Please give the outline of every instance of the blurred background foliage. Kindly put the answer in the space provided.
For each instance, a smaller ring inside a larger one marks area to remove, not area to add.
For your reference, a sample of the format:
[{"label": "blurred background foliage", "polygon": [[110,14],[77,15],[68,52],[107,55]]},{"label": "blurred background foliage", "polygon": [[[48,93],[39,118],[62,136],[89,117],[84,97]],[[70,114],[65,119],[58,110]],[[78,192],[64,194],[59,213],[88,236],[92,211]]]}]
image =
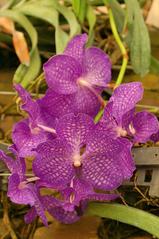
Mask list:
[{"label": "blurred background foliage", "polygon": [[[159,74],[159,61],[152,55],[150,35],[144,20],[146,19],[152,1],[146,0],[123,0],[125,1],[109,0],[59,0],[0,0],[0,47],[8,51],[13,51],[13,47],[21,63],[18,67],[14,74],[13,81],[20,83],[25,87],[30,86],[41,71],[41,63],[54,54],[62,53],[67,43],[73,36],[82,32],[87,32],[89,36],[88,46],[93,44],[101,48],[110,55],[112,61],[113,67],[120,71],[120,66],[124,67],[123,72],[127,69],[133,70],[136,74],[143,76],[149,72]],[[118,39],[120,36],[120,43],[114,34],[113,27],[117,29]],[[110,10],[112,14],[114,27],[112,26],[111,21]],[[125,59],[125,67],[121,61]],[[17,58],[13,65],[18,63]],[[125,48],[125,53],[121,50]]]}]

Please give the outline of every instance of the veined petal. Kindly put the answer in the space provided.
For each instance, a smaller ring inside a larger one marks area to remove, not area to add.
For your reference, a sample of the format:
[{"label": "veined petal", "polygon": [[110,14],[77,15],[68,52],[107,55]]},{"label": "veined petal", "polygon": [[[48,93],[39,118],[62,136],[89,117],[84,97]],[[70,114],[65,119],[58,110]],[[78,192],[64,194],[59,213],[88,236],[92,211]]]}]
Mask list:
[{"label": "veined petal", "polygon": [[19,155],[15,155],[17,156],[16,159],[14,159],[7,155],[1,150],[0,151],[0,160],[2,160],[6,165],[10,171],[11,173],[18,174],[20,178],[20,179],[24,179],[25,177],[24,175],[26,170],[26,166],[25,163],[24,158],[19,157]]},{"label": "veined petal", "polygon": [[28,204],[33,205],[35,201],[34,195],[32,193],[29,188],[29,187],[20,188],[20,185],[21,181],[19,176],[16,172],[9,177],[8,186],[8,192],[7,194],[11,201],[18,204],[23,204],[27,205]]},{"label": "veined petal", "polygon": [[75,222],[78,221],[83,214],[85,210],[87,205],[87,201],[82,201],[84,202],[81,202],[79,207],[76,207],[74,211],[68,211],[64,210],[62,206],[57,207],[53,207],[49,209],[48,210],[49,213],[55,218],[61,222],[65,224],[70,224]]},{"label": "veined petal", "polygon": [[82,65],[84,56],[84,48],[88,38],[87,34],[83,33],[85,34],[78,35],[73,38],[68,44],[63,54],[70,56],[74,58]]},{"label": "veined petal", "polygon": [[29,126],[29,120],[25,119],[15,124],[13,129],[12,136],[13,141],[15,144],[19,152],[19,156],[22,157],[31,156],[35,155],[35,151],[34,153],[33,148],[36,148],[40,143],[44,142],[50,137],[54,137],[54,136],[37,127],[31,130]]},{"label": "veined petal", "polygon": [[[45,119],[49,114],[49,124],[47,125],[50,125],[52,119],[59,118],[65,115],[73,112],[72,105],[74,101],[74,94],[68,95],[57,94],[57,93],[50,89],[48,89],[45,94],[45,96],[38,100],[38,103],[42,112],[42,117],[44,118],[44,121],[48,122],[47,118],[45,121]],[[43,113],[44,111],[45,113],[44,115]]]},{"label": "veined petal", "polygon": [[44,70],[47,83],[50,89],[54,90],[56,93],[63,94],[71,94],[76,92],[78,87],[77,84],[77,80],[80,76],[82,74],[82,70],[81,66],[78,61],[76,61],[73,57],[65,55],[56,55],[48,60],[44,65]]},{"label": "veined petal", "polygon": [[106,88],[107,83],[110,82],[111,78],[111,64],[108,56],[100,49],[95,47],[92,47],[87,49],[86,48],[84,60],[85,76],[85,80],[90,83],[90,85],[98,86],[101,87]]},{"label": "veined petal", "polygon": [[40,178],[40,180],[45,182],[46,184],[51,185],[53,188],[62,189],[68,186],[67,185],[71,180],[74,174],[74,173],[71,160],[71,156],[72,152],[69,146],[62,142],[57,139],[56,139],[52,141],[46,141],[48,142],[39,145],[36,150],[37,155],[35,160],[33,162],[33,170],[36,176]]},{"label": "veined petal", "polygon": [[112,107],[111,113],[114,118],[116,119],[117,123],[121,125],[122,123],[122,116],[129,111],[134,108],[137,102],[141,100],[143,95],[143,91],[142,84],[139,82],[132,82],[134,83],[129,83],[123,84],[118,87],[114,90],[114,92],[109,101],[109,102],[113,102]]},{"label": "veined petal", "polygon": [[[73,94],[72,106],[73,108],[72,112],[74,112],[76,114],[80,113],[84,113],[89,115],[93,117],[95,117],[99,110],[101,105],[99,100],[97,96],[94,94],[88,89],[84,87],[80,87],[77,92],[78,93]],[[100,96],[100,93],[99,94]]]},{"label": "veined petal", "polygon": [[134,118],[133,117],[132,125],[134,129],[134,134],[132,134],[134,137],[134,141],[137,142],[144,143],[150,140],[151,135],[157,132],[158,130],[159,124],[157,119],[156,116],[148,112],[144,111],[136,114]]},{"label": "veined petal", "polygon": [[19,95],[22,100],[22,104],[23,103],[21,107],[22,109],[23,110],[27,112],[31,118],[31,119],[33,122],[34,124],[34,122],[39,116],[39,107],[37,103],[35,102],[37,101],[32,100],[32,99],[29,93],[19,84],[14,84],[14,87],[16,91],[17,91]]},{"label": "veined petal", "polygon": [[107,138],[103,138],[98,136],[94,141],[92,140],[86,149],[86,152],[83,159],[83,175],[84,179],[91,183],[96,189],[111,190],[117,188],[122,183],[124,179],[129,179],[132,175],[135,168],[134,165],[130,150],[132,145],[128,140],[123,139],[115,140]]},{"label": "veined petal", "polygon": [[65,116],[59,119],[56,129],[58,137],[62,140],[66,142],[71,146],[72,150],[78,150],[87,143],[87,140],[88,136],[95,126],[94,125],[93,119],[89,116],[85,114],[79,114],[77,115],[71,114],[67,115],[65,115]]},{"label": "veined petal", "polygon": [[94,188],[98,189],[109,190],[115,189],[120,186],[123,180],[123,173],[122,173],[118,156],[113,155],[109,155],[110,151],[106,154],[102,153],[94,154],[93,153],[86,157],[83,161],[83,176],[85,180],[86,180],[94,186]]},{"label": "veined petal", "polygon": [[159,140],[159,131],[158,129],[157,133],[153,134],[152,135],[150,139],[154,142],[158,142]]}]

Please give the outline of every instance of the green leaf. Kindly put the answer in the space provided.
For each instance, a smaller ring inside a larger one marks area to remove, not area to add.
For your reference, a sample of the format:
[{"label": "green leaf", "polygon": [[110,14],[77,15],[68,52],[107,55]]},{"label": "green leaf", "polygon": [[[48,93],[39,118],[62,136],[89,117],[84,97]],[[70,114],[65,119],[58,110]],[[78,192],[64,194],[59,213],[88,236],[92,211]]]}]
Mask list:
[{"label": "green leaf", "polygon": [[117,204],[91,203],[88,209],[88,214],[91,215],[95,215],[101,217],[103,217],[119,221],[128,224],[132,225],[148,232],[154,236],[159,237],[159,217],[156,216],[147,212],[131,207],[123,205]]},{"label": "green leaf", "polygon": [[25,86],[29,85],[30,81],[34,79],[37,75],[40,69],[41,63],[39,54],[37,48],[37,43],[38,39],[36,30],[35,29],[29,20],[24,15],[19,12],[15,10],[2,10],[4,11],[0,11],[0,16],[3,16],[11,18],[12,20],[16,22],[23,27],[28,34],[31,40],[32,46],[31,45],[30,56],[30,63],[29,67],[23,64],[20,64],[15,73],[14,78],[13,76],[13,81],[17,83],[21,83],[24,87]]},{"label": "green leaf", "polygon": [[51,6],[55,9],[61,14],[62,14],[67,21],[70,27],[70,38],[71,38],[75,35],[80,33],[81,29],[79,24],[74,14],[69,8],[62,5],[57,1],[59,0],[39,0],[38,3],[38,5],[41,4],[44,6],[46,6],[51,7]]},{"label": "green leaf", "polygon": [[159,59],[158,61],[155,57],[151,56],[151,63],[150,68],[150,72],[155,74],[159,74]]},{"label": "green leaf", "polygon": [[82,1],[78,0],[72,0],[72,6],[74,11],[77,17],[79,15],[80,9],[80,2]]},{"label": "green leaf", "polygon": [[34,52],[35,47],[36,49],[38,39],[36,30],[35,29],[29,20],[22,14],[15,10],[2,10],[4,11],[0,11],[0,16],[12,18],[11,19],[16,22],[23,27],[28,34],[31,40],[32,46],[30,53],[32,53],[33,50]]},{"label": "green leaf", "polygon": [[32,80],[34,80],[38,75],[40,71],[41,67],[41,61],[39,53],[37,48],[35,48],[31,55],[30,64],[30,66],[28,67],[22,64],[18,67],[14,75],[13,80],[13,81],[17,83],[21,83],[21,85],[25,88],[27,88]]},{"label": "green leaf", "polygon": [[131,63],[135,72],[136,73],[141,75],[142,76],[149,72],[150,64],[151,51],[150,40],[147,28],[144,22],[143,16],[142,16],[139,4],[137,0],[125,0],[127,6],[129,18],[129,24],[128,26],[130,34],[129,37],[130,40],[128,42],[130,49],[130,53]]},{"label": "green leaf", "polygon": [[34,17],[39,18],[45,21],[46,21],[55,27],[55,37],[56,49],[56,53],[60,53],[63,52],[68,40],[68,35],[60,28],[59,23],[59,15],[57,11],[52,7],[48,7],[44,6],[39,3],[31,3],[28,2],[28,3],[22,5],[18,8],[16,8],[18,11],[24,14],[29,15]]},{"label": "green leaf", "polygon": [[76,15],[80,22],[81,23],[83,23],[86,16],[87,6],[87,0],[72,0],[72,3],[73,9]]},{"label": "green leaf", "polygon": [[94,36],[94,27],[96,23],[96,16],[94,12],[94,9],[89,5],[87,8],[87,17],[86,15],[89,25],[89,37],[88,41],[87,46],[91,46],[93,42]]}]

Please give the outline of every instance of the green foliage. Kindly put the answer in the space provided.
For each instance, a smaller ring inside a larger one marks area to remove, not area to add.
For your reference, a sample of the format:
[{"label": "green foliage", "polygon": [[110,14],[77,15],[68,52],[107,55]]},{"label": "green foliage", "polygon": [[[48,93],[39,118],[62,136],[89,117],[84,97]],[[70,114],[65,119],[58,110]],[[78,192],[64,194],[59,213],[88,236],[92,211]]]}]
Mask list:
[{"label": "green foliage", "polygon": [[159,73],[159,60],[158,60],[152,56],[151,57],[151,63],[150,68],[150,72],[158,75]]},{"label": "green foliage", "polygon": [[86,15],[87,9],[87,0],[72,0],[72,3],[73,9],[76,15],[80,22],[81,23],[83,23]]},{"label": "green foliage", "polygon": [[144,230],[148,232],[154,236],[159,237],[159,217],[156,216],[142,210],[137,209],[132,207],[119,204],[110,204],[100,203],[102,204],[96,203],[91,203],[88,209],[88,214],[91,215],[95,215],[101,217],[107,218],[119,221],[124,223],[129,224]]},{"label": "green foliage", "polygon": [[90,46],[92,45],[94,37],[94,27],[96,23],[96,16],[94,12],[94,10],[92,6],[88,5],[87,10],[87,14],[86,16],[88,21],[89,27],[89,39],[87,45]]},{"label": "green foliage", "polygon": [[128,15],[127,13],[128,19],[128,28],[131,40],[129,41],[130,53],[131,62],[135,73],[139,74],[142,76],[149,72],[150,65],[151,49],[150,44],[150,40],[147,28],[144,22],[143,16],[142,16],[139,4],[137,0],[125,0],[125,2],[127,7]]},{"label": "green foliage", "polygon": [[121,8],[120,4],[115,0],[111,0],[109,3],[110,6],[112,10],[113,14],[117,27],[118,31],[121,33],[123,29],[124,25],[125,17],[125,10]]},{"label": "green foliage", "polygon": [[[52,25],[55,29],[55,37],[56,53],[62,53],[67,43],[72,37],[80,32],[80,26],[73,12],[68,8],[60,4],[59,4],[58,0],[38,0],[40,1],[34,0],[25,1],[21,0],[17,1],[18,0],[10,0],[4,7],[4,8],[0,10],[0,16],[8,17],[19,24],[27,32],[32,44],[30,51],[30,63],[29,67],[21,64],[16,71],[13,80],[14,82],[21,83],[26,88],[30,83],[38,75],[41,68],[41,62],[37,46],[38,42],[38,38],[36,29],[28,18],[27,16],[30,16],[42,19],[42,20],[47,22]],[[70,32],[68,33],[61,28],[60,23],[59,14],[62,14],[68,23],[70,28]],[[6,9],[10,7],[12,9]]]},{"label": "green foliage", "polygon": [[[23,27],[28,34],[28,35],[30,38],[32,46],[31,45],[30,56],[31,60],[30,62],[30,66],[27,66],[23,64],[20,64],[20,65],[16,71],[14,76],[13,81],[17,83],[21,83],[25,85],[27,88],[28,83],[34,79],[38,74],[40,70],[41,62],[37,48],[38,39],[36,30],[33,26],[31,22],[22,14],[15,10],[2,10],[4,11],[0,11],[0,16],[3,16],[11,18],[13,20]],[[24,84],[23,82],[24,79]],[[36,59],[36,63],[35,61]]]}]

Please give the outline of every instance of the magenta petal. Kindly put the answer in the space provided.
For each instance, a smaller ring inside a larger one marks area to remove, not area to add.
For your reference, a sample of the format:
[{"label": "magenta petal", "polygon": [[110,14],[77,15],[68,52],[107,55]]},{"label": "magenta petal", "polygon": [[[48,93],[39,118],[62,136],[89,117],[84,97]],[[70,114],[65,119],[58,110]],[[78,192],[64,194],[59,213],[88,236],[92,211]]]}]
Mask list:
[{"label": "magenta petal", "polygon": [[154,142],[158,142],[159,140],[159,131],[158,129],[157,133],[153,134],[152,135],[150,139]]},{"label": "magenta petal", "polygon": [[20,158],[17,154],[17,158],[15,159],[12,158],[7,155],[2,151],[0,149],[0,160],[4,160],[3,161],[6,165],[10,171],[11,173],[18,174],[21,181],[22,180],[25,178],[24,175],[26,170],[26,166],[25,163],[24,158]]},{"label": "magenta petal", "polygon": [[144,111],[136,114],[132,122],[132,125],[135,131],[133,135],[134,137],[134,141],[137,142],[144,143],[150,140],[151,135],[157,132],[158,130],[158,121],[155,115],[152,114],[148,112]]},{"label": "magenta petal", "polygon": [[37,101],[33,101],[29,93],[19,84],[14,84],[14,88],[15,88],[19,95],[22,100],[23,103],[21,107],[24,111],[28,112],[28,113],[32,120],[36,120],[36,119],[39,115],[39,107],[37,103],[35,102]]},{"label": "magenta petal", "polygon": [[134,117],[135,113],[135,108],[132,109],[123,115],[122,120],[122,127],[126,129],[128,129],[129,124],[130,124]]},{"label": "magenta petal", "polygon": [[66,115],[59,120],[56,130],[57,130],[57,134],[61,140],[63,140],[69,144],[72,148],[76,150],[83,146],[87,143],[87,138],[89,134],[94,127],[94,123],[92,118],[89,116],[85,114],[79,114],[77,115],[71,114],[67,115]]},{"label": "magenta petal", "polygon": [[89,89],[82,87],[80,87],[77,92],[73,95],[74,97],[72,101],[72,105],[73,109],[72,112],[74,112],[76,114],[80,113],[84,113],[89,115],[93,117],[95,117],[99,110],[101,105],[99,101],[99,100],[96,95],[92,93]]},{"label": "magenta petal", "polygon": [[87,204],[87,203],[88,202],[84,201],[80,203],[79,207],[76,207],[75,210],[70,212],[63,209],[63,207],[54,207],[49,209],[48,212],[54,217],[61,222],[65,224],[70,224],[75,222],[78,221],[83,214],[86,208]]},{"label": "magenta petal", "polygon": [[109,101],[109,102],[113,102],[111,113],[114,118],[116,119],[117,123],[121,125],[122,123],[122,116],[127,112],[134,108],[137,102],[141,100],[143,95],[143,91],[142,84],[139,82],[132,82],[134,83],[129,83],[123,84],[118,87],[115,89],[113,94]]},{"label": "magenta petal", "polygon": [[84,159],[83,160],[83,175],[84,179],[91,183],[96,189],[110,190],[114,189],[121,185],[122,181],[131,177],[135,167],[133,161],[131,154],[131,149],[132,145],[129,141],[124,139],[118,140],[114,140],[107,137],[106,138],[104,134],[100,133],[99,135],[94,135],[94,138],[90,138],[88,146],[87,146],[85,155],[83,155]]},{"label": "magenta petal", "polygon": [[37,154],[36,158],[33,162],[33,170],[36,176],[37,176],[43,181],[54,188],[58,188],[58,189],[67,187],[67,185],[71,180],[73,176],[74,172],[73,171],[73,167],[71,167],[71,155],[72,153],[69,146],[56,139],[55,140],[41,144],[40,144],[36,150]]},{"label": "magenta petal", "polygon": [[8,192],[7,194],[11,201],[18,204],[28,204],[33,205],[35,201],[34,194],[33,196],[32,192],[29,187],[20,188],[20,182],[21,184],[20,178],[18,174],[14,173],[9,177],[8,186]]},{"label": "magenta petal", "polygon": [[86,43],[88,38],[87,35],[88,34],[83,33],[85,34],[78,35],[73,38],[68,44],[63,54],[70,56],[74,58],[82,65],[84,54],[84,47]]},{"label": "magenta petal", "polygon": [[38,128],[35,128],[31,130],[29,126],[29,122],[27,119],[19,122],[14,125],[12,136],[13,141],[16,145],[17,148],[19,152],[19,156],[22,157],[31,156],[35,155],[35,151],[34,153],[33,148],[36,148],[40,143],[44,142],[48,139],[49,135],[48,133]]},{"label": "magenta petal", "polygon": [[24,217],[25,223],[30,224],[28,223],[32,223],[32,221],[34,221],[37,216],[37,213],[35,207],[33,207],[35,206],[31,207],[27,213],[26,213]]},{"label": "magenta petal", "polygon": [[106,87],[107,83],[110,82],[111,78],[111,64],[109,58],[101,49],[93,47],[86,49],[84,61],[85,72],[86,76],[85,77],[87,82],[91,83],[90,84],[95,86]]},{"label": "magenta petal", "polygon": [[80,64],[73,58],[69,56],[63,55],[58,55],[49,59],[44,65],[44,70],[47,83],[49,87],[57,93],[62,94],[71,94],[77,91],[77,79],[79,78],[82,73],[82,69]]},{"label": "magenta petal", "polygon": [[[119,186],[120,186],[123,180],[123,173],[122,173],[118,156],[113,155],[109,155],[109,151],[108,153],[103,153],[88,155],[83,163],[83,177],[97,189],[110,190],[115,189]],[[116,153],[118,152],[113,152]]]}]

